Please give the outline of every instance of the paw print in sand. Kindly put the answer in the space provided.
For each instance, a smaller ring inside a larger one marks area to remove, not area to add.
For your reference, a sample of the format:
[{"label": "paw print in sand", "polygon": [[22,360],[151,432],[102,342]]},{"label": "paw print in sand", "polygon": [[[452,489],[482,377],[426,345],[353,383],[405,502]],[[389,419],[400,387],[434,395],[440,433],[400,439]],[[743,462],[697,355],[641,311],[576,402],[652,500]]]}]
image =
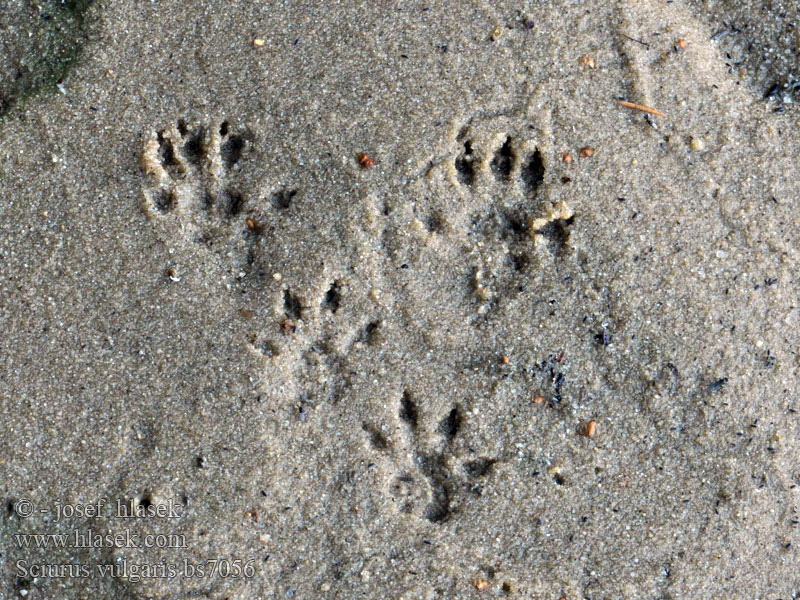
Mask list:
[{"label": "paw print in sand", "polygon": [[468,460],[463,460],[457,438],[461,432],[462,424],[461,407],[454,406],[436,421],[425,423],[410,393],[404,391],[397,414],[399,434],[397,441],[390,443],[386,436],[375,426],[364,422],[363,428],[368,436],[372,447],[395,462],[396,473],[388,483],[388,493],[399,512],[425,519],[433,523],[442,523],[459,513],[467,495],[482,493],[483,480],[498,459],[470,456]]},{"label": "paw print in sand", "polygon": [[144,190],[143,208],[148,217],[157,218],[173,215],[179,219],[181,231],[193,233],[195,240],[211,246],[217,233],[229,233],[230,227],[245,228],[251,223],[241,217],[245,204],[245,199],[236,183],[240,161],[245,157],[248,147],[248,136],[234,133],[227,121],[214,125],[192,124],[181,120],[167,128],[150,134],[145,142],[141,157],[142,169],[152,177],[153,184]]},{"label": "paw print in sand", "polygon": [[474,119],[460,130],[456,138],[458,149],[452,164],[451,180],[462,194],[470,198],[481,197],[496,209],[516,216],[508,218],[517,230],[526,229],[534,233],[556,220],[565,220],[572,217],[572,211],[562,202],[553,203],[549,197],[546,176],[546,156],[552,154],[552,143],[538,137],[544,138],[536,127],[524,124],[523,120],[506,117],[492,117],[484,119]]},{"label": "paw print in sand", "polygon": [[454,164],[459,183],[466,186],[491,188],[493,181],[503,186],[516,185],[524,195],[533,197],[544,180],[544,167],[540,150],[531,142],[514,138],[509,135],[498,134],[481,140],[486,144],[480,144],[469,136],[470,128],[466,127],[459,133],[458,140],[462,145],[460,154],[456,157]]},{"label": "paw print in sand", "polygon": [[574,219],[573,212],[563,199],[563,184],[554,183],[548,173],[554,154],[552,136],[547,135],[549,119],[544,115],[536,126],[520,116],[498,116],[473,119],[459,131],[446,170],[450,183],[464,200],[463,204],[472,208],[471,231],[481,243],[476,245],[472,279],[473,290],[478,306],[477,314],[486,314],[495,307],[500,298],[513,298],[524,285],[528,274],[542,269],[569,254],[570,228]]}]

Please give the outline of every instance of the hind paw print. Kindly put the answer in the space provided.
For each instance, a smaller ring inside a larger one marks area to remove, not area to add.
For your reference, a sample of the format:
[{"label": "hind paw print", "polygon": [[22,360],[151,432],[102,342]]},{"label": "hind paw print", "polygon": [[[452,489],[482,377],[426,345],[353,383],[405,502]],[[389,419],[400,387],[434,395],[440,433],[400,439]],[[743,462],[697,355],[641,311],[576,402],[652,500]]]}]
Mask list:
[{"label": "hind paw print", "polygon": [[[232,180],[247,149],[247,137],[233,132],[227,120],[218,125],[188,124],[180,119],[176,124],[160,131],[151,133],[145,143],[141,157],[142,169],[151,176],[155,185],[149,186],[144,190],[144,212],[151,217],[160,217],[175,213],[181,220],[183,230],[187,226],[197,234],[197,240],[212,244],[214,235],[221,227],[230,227],[246,206],[245,198]],[[242,218],[239,226],[251,225]]]}]

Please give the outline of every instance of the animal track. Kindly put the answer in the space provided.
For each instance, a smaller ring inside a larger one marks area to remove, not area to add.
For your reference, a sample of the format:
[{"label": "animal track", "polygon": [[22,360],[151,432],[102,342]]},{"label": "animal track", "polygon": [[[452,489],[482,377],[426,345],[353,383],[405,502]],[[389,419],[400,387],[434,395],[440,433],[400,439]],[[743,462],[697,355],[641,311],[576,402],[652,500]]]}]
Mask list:
[{"label": "animal track", "polygon": [[485,185],[491,183],[490,176],[497,182],[507,185],[518,185],[527,198],[534,198],[544,179],[544,166],[541,151],[530,141],[524,141],[508,135],[498,138],[494,136],[488,140],[489,151],[481,144],[469,137],[470,128],[466,127],[459,133],[458,140],[463,143],[462,152],[455,158],[454,165],[460,184],[467,186]]},{"label": "animal track", "polygon": [[[142,155],[142,168],[154,178],[156,185],[144,190],[144,210],[150,217],[163,217],[174,213],[180,220],[182,230],[192,232],[194,240],[212,247],[216,237],[223,233],[240,237],[248,231],[256,234],[258,226],[254,220],[241,218],[248,201],[236,184],[236,172],[247,148],[247,136],[232,132],[229,122],[225,121],[217,125],[189,124],[183,120],[161,131],[151,133],[145,144]],[[236,227],[241,231],[230,231]]]},{"label": "animal track", "polygon": [[411,464],[402,465],[390,481],[389,491],[400,512],[411,514],[434,523],[441,523],[451,518],[456,498],[465,492],[480,494],[481,488],[477,481],[487,475],[497,460],[492,458],[479,458],[461,462],[456,455],[456,439],[462,428],[462,409],[457,405],[440,418],[434,430],[427,436],[420,429],[421,415],[416,403],[408,391],[402,394],[397,414],[399,421],[401,447],[393,449],[386,435],[372,425],[365,423],[364,428],[374,449],[384,454],[396,453],[399,458],[411,457]]},{"label": "animal track", "polygon": [[520,119],[501,116],[471,120],[456,136],[457,150],[451,156],[451,181],[473,209],[470,232],[480,237],[482,243],[476,246],[477,264],[473,266],[472,286],[480,314],[486,314],[499,298],[516,295],[528,270],[542,260],[534,251],[536,247],[558,260],[568,253],[571,226],[574,220],[572,210],[554,192],[547,178],[547,156],[552,156],[553,150],[547,138],[538,140],[540,128],[520,125]]},{"label": "animal track", "polygon": [[512,207],[518,212],[519,230],[534,234],[546,223],[556,218],[570,218],[570,209],[554,199],[553,185],[547,176],[548,165],[552,162],[555,151],[549,124],[549,113],[543,112],[530,118],[514,113],[491,116],[474,116],[458,132],[450,152],[450,164],[444,168],[449,174],[448,178],[465,199],[506,212]]}]

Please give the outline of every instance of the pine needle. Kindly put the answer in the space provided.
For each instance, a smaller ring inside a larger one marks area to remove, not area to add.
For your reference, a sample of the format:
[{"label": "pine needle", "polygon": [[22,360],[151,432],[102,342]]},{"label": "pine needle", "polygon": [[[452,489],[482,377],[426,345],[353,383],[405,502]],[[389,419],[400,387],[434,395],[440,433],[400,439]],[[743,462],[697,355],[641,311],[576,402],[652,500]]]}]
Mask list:
[{"label": "pine needle", "polygon": [[642,105],[622,100],[618,100],[619,104],[625,107],[631,108],[652,114],[657,115],[655,116],[665,117],[666,115],[655,109]]}]

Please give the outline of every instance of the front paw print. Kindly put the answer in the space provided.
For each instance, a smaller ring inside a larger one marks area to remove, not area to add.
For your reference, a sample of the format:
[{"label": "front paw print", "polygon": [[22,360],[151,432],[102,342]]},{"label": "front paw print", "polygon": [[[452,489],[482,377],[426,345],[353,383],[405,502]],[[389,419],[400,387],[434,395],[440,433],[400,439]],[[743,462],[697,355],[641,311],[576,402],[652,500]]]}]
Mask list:
[{"label": "front paw print", "polygon": [[[400,513],[409,514],[436,524],[445,522],[459,514],[468,495],[481,493],[484,480],[498,459],[474,455],[466,457],[460,449],[460,437],[462,433],[462,408],[456,404],[436,420],[430,421],[424,416],[409,392],[403,391],[396,420],[398,432],[394,442],[390,442],[380,429],[366,421],[363,426],[373,448],[394,462],[396,470],[388,485],[388,492],[392,503]],[[433,431],[423,431],[435,423]]]},{"label": "front paw print", "polygon": [[152,176],[153,184],[143,189],[143,209],[149,217],[156,218],[174,215],[178,218],[178,231],[193,231],[196,240],[210,245],[219,234],[237,234],[231,229],[243,229],[249,225],[245,219],[238,219],[247,201],[236,185],[236,172],[248,149],[248,136],[232,132],[229,122],[225,121],[217,125],[191,124],[180,119],[176,124],[157,132],[151,132],[143,148],[141,160],[143,170]]}]

